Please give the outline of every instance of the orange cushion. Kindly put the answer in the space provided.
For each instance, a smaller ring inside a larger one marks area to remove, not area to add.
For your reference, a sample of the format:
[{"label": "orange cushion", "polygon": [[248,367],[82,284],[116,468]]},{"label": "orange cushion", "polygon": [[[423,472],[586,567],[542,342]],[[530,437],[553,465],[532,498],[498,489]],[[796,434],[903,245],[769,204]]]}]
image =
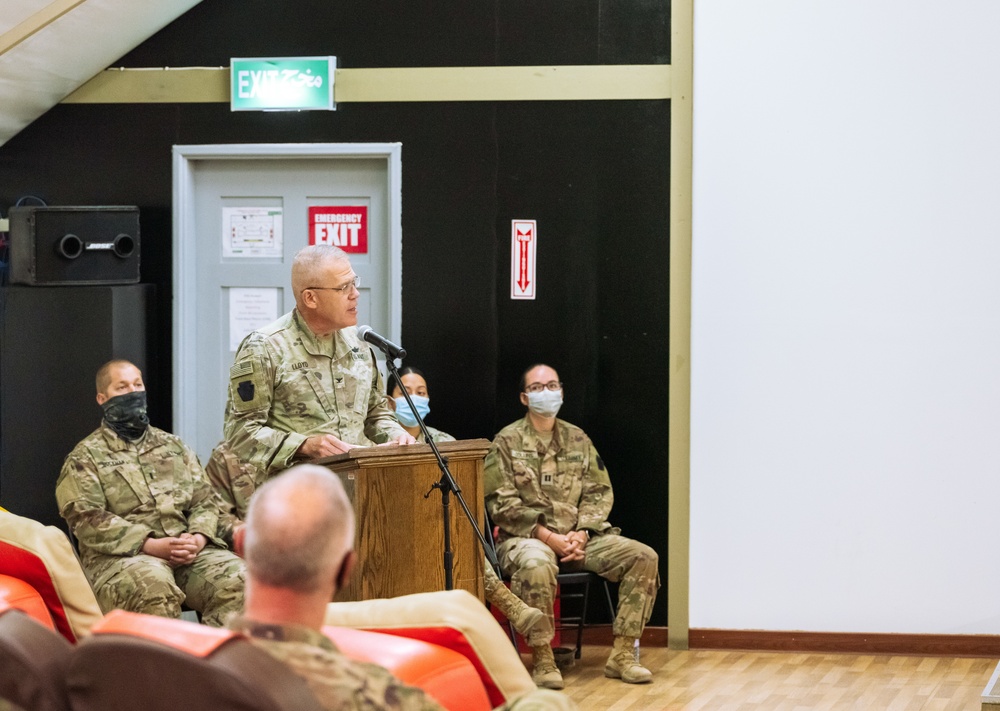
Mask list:
[{"label": "orange cushion", "polygon": [[387,669],[402,682],[422,689],[447,709],[455,711],[487,711],[492,707],[478,673],[468,659],[460,653],[435,644],[393,635],[347,628],[324,626],[323,631],[345,655],[357,660],[374,663]]},{"label": "orange cushion", "polygon": [[55,626],[45,602],[40,593],[27,583],[17,578],[0,574],[0,610],[14,608],[22,611],[51,630],[55,631]]},{"label": "orange cushion", "polygon": [[200,658],[206,657],[227,641],[243,637],[239,633],[226,629],[209,627],[180,620],[118,610],[113,610],[91,627],[91,634],[121,634],[146,639],[166,645]]}]

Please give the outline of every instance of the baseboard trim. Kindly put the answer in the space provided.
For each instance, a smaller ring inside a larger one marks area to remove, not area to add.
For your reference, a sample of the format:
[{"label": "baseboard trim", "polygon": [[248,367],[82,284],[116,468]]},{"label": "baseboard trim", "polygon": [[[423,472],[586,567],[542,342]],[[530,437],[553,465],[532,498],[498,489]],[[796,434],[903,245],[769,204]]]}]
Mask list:
[{"label": "baseboard trim", "polygon": [[[856,633],[705,629],[689,629],[689,649],[864,654],[898,654],[912,656],[973,657],[1000,658],[1000,635],[960,635]],[[583,641],[587,645],[609,646],[614,642],[611,625],[591,625],[584,628]],[[642,637],[642,645],[650,647],[668,647],[668,629],[664,627],[647,627]],[[564,646],[573,635],[564,630],[562,636]]]},{"label": "baseboard trim", "polygon": [[[599,646],[610,646],[614,643],[611,624],[587,625],[583,631],[583,644]],[[664,627],[652,627],[646,626],[640,644],[651,647],[668,647],[668,629]],[[563,629],[561,633],[562,646],[571,646],[575,638],[575,631]]]},{"label": "baseboard trim", "polygon": [[855,633],[704,629],[689,629],[689,648],[694,649],[710,649],[799,652],[871,654],[899,654],[917,656],[1000,657],[1000,635],[964,635]]}]

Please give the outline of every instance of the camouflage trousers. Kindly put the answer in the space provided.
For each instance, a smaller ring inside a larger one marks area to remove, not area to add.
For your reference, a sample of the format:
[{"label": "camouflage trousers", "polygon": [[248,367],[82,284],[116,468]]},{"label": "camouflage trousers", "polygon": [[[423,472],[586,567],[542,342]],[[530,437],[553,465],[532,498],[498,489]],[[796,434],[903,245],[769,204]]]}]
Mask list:
[{"label": "camouflage trousers", "polygon": [[100,556],[88,563],[87,574],[103,612],[117,609],[175,618],[180,617],[183,603],[202,614],[202,623],[220,628],[231,614],[242,612],[244,597],[245,569],[243,560],[230,551],[207,547],[202,550],[191,564],[173,568],[164,559],[143,554],[132,556]]},{"label": "camouflage trousers", "polygon": [[[653,549],[642,543],[617,535],[608,534],[595,536],[587,543],[584,560],[562,565],[562,572],[585,570],[591,571],[611,581],[620,583],[618,608],[613,625],[614,636],[640,637],[650,616],[659,586],[658,555]],[[527,604],[540,610],[546,615],[546,624],[537,626],[527,641],[532,647],[551,643],[554,633],[553,605],[556,588],[556,576],[561,567],[554,552],[542,541],[532,538],[513,537],[498,545],[497,552],[503,572],[511,577],[511,590]]]}]

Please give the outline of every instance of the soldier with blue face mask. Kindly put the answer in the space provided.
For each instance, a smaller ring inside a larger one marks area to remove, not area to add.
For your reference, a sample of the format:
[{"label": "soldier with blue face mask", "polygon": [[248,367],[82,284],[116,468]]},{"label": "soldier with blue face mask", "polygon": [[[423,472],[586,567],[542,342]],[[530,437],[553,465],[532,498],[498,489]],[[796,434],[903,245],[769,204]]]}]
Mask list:
[{"label": "soldier with blue face mask", "polygon": [[[404,388],[409,395],[420,419],[425,420],[430,411],[429,398],[426,380],[423,373],[417,367],[405,366],[399,369],[400,381],[390,375],[387,389],[390,407],[394,410],[395,416],[401,426],[420,443],[425,442],[416,417],[403,393]],[[427,430],[434,442],[454,441],[455,437],[427,425]]]},{"label": "soldier with blue face mask", "polygon": [[609,474],[589,437],[578,427],[556,418],[563,401],[563,385],[554,369],[541,363],[527,369],[521,378],[520,402],[527,407],[526,417],[500,430],[487,457],[484,484],[488,513],[499,528],[497,552],[503,572],[511,576],[511,588],[523,601],[545,613],[545,624],[535,628],[527,637],[534,659],[533,677],[537,685],[560,690],[564,683],[550,646],[554,635],[553,610],[557,572],[587,570],[620,584],[618,609],[613,623],[614,645],[605,667],[605,676],[629,683],[650,682],[652,673],[640,664],[633,650],[650,616],[659,585],[657,553],[647,545],[623,536],[608,520],[614,499]]},{"label": "soldier with blue face mask", "polygon": [[[427,384],[423,372],[411,366],[405,366],[399,370],[400,380],[391,375],[388,384],[389,402],[402,426],[421,443],[425,442],[417,420],[403,393],[403,387],[408,393],[421,419],[425,418],[430,411]],[[487,561],[484,567],[484,584],[486,599],[493,606],[497,607],[512,624],[517,631],[525,637],[544,622],[544,614],[539,610],[529,606],[511,592],[503,583]],[[427,430],[434,442],[454,441],[455,437],[427,425]]]}]

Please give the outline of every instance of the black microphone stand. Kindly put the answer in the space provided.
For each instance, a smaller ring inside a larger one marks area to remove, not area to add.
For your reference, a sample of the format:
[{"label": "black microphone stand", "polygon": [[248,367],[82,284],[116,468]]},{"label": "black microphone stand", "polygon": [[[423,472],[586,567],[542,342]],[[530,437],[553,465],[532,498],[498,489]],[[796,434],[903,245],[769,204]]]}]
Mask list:
[{"label": "black microphone stand", "polygon": [[500,567],[493,547],[488,544],[447,465],[447,459],[442,456],[436,444],[428,431],[423,419],[417,412],[410,395],[403,385],[393,358],[387,349],[380,349],[385,353],[387,368],[392,376],[389,381],[398,384],[417,421],[426,443],[430,446],[436,458],[441,475],[441,479],[433,485],[423,497],[428,498],[434,489],[440,489],[442,497],[444,548],[443,559],[446,590],[453,590],[453,551],[451,545],[450,510],[450,493],[454,494],[474,530],[489,563],[500,576]]}]

